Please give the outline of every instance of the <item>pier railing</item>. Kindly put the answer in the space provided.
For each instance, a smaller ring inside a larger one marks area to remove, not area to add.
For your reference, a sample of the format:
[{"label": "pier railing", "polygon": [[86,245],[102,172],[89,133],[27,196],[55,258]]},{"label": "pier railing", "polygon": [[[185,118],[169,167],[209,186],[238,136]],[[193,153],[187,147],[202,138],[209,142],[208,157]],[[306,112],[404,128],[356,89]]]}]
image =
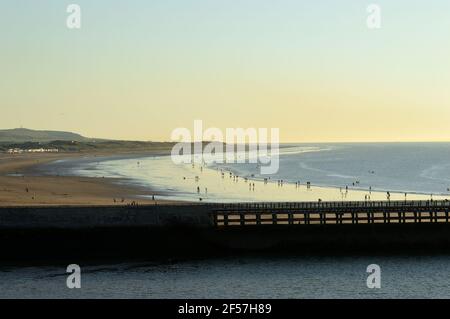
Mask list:
[{"label": "pier railing", "polygon": [[446,200],[429,201],[376,201],[354,202],[298,202],[276,203],[248,203],[218,204],[213,206],[213,212],[214,224],[219,227],[255,225],[304,225],[319,224],[323,225],[330,224],[372,224],[381,223],[385,224],[394,223],[449,223],[450,202]]}]

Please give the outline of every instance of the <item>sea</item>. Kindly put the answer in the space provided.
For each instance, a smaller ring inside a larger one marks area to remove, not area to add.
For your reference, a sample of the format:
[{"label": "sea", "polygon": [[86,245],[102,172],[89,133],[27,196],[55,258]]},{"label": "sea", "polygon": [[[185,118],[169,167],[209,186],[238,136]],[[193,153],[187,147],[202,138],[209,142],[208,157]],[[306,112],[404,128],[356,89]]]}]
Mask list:
[{"label": "sea", "polygon": [[[81,273],[81,288],[69,289],[66,284],[69,273],[66,273],[66,265],[50,265],[4,266],[0,267],[0,298],[174,298],[179,299],[228,298],[370,298],[450,298],[450,255],[423,255],[410,256],[249,256],[218,258],[202,260],[187,260],[160,262],[120,262],[96,265],[80,263]],[[369,275],[367,267],[374,264],[380,266],[380,288],[368,288],[367,281]]]}]

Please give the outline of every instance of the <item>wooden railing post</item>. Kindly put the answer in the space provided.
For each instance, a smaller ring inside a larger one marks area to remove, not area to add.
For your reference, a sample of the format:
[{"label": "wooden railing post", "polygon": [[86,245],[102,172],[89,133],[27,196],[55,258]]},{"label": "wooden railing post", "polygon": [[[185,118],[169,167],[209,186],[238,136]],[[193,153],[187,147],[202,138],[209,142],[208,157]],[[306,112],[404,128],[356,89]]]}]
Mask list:
[{"label": "wooden railing post", "polygon": [[306,224],[310,224],[309,215],[308,211],[307,213],[306,211],[304,214],[304,223]]},{"label": "wooden railing post", "polygon": [[289,225],[293,225],[294,224],[293,217],[293,213],[291,212],[289,213],[288,214],[288,223]]},{"label": "wooden railing post", "polygon": [[276,213],[272,213],[272,222],[275,226],[277,223],[277,214]]}]

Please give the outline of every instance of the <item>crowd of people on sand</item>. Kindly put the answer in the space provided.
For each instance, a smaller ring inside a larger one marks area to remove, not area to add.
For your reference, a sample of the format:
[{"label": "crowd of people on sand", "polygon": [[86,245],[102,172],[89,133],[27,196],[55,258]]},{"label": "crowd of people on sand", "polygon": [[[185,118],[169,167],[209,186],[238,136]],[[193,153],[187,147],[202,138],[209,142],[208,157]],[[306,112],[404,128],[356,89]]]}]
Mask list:
[{"label": "crowd of people on sand", "polygon": [[[349,186],[345,185],[345,191],[341,186],[339,189],[341,195],[341,199],[344,200],[347,196],[349,192]],[[243,177],[244,182],[249,184],[249,191],[255,191],[255,183],[250,181],[252,180],[247,177]],[[364,195],[364,201],[366,202],[371,201],[372,190],[372,186],[369,186],[368,193]],[[234,172],[228,172],[230,178],[236,183],[239,181],[240,176],[232,173]],[[113,198],[113,203],[118,203],[125,204],[125,199],[123,198],[119,199]],[[126,204],[127,206],[136,207],[139,205],[137,201],[133,201]],[[277,186],[281,188],[284,186],[285,181],[281,179],[277,181]],[[389,202],[391,199],[391,192],[387,190],[386,195],[386,200]],[[360,185],[360,180],[355,180],[357,181],[352,182],[352,186],[355,187]],[[220,174],[222,179],[225,178],[225,173],[223,169],[220,169]],[[306,184],[306,188],[311,191],[311,182],[307,181]],[[295,188],[297,189],[301,187],[301,182],[297,181],[295,184]],[[269,177],[262,180],[266,186],[271,178]],[[201,180],[198,174],[195,178],[195,182],[197,183]],[[208,189],[206,186],[204,189],[204,195],[207,196],[208,194]],[[197,194],[200,195],[201,191],[200,186],[197,186]],[[405,202],[407,201],[408,193],[404,192],[404,198]],[[29,187],[26,187],[24,192],[29,193],[30,191]],[[152,200],[156,205],[155,195],[152,195]],[[36,200],[36,195],[35,192],[32,196],[32,200]],[[433,194],[430,194],[430,201],[433,201]],[[203,173],[203,166],[200,166],[200,172]],[[450,193],[450,186],[445,190]],[[203,201],[203,197],[199,197],[199,201]],[[374,175],[375,171],[368,171]],[[319,198],[318,201],[320,202],[323,200]],[[138,167],[141,162],[137,162]],[[192,168],[196,167],[193,163]],[[184,175],[183,180],[187,179]],[[253,173],[250,177],[254,177]],[[24,175],[21,176],[23,179]]]},{"label": "crowd of people on sand", "polygon": [[[128,207],[139,207],[139,202],[135,201],[132,201],[128,203],[127,204],[125,198],[122,198],[119,200],[115,198],[113,198],[113,202],[116,203],[120,203],[126,205]],[[152,195],[152,200],[156,206],[157,202],[155,196],[156,195]]]},{"label": "crowd of people on sand", "polygon": [[[238,182],[240,177],[241,176],[237,175],[230,171],[227,172],[222,169],[217,169],[220,173],[221,178],[224,179],[226,174],[228,174],[229,178],[233,180],[233,182]],[[345,185],[345,189],[342,187],[339,188],[342,200],[346,199],[349,192],[349,185]],[[249,191],[255,191],[255,183],[250,181],[252,180],[248,177],[242,177],[245,183],[248,183],[249,187]],[[364,201],[366,202],[371,201],[372,190],[372,186],[368,186],[368,192],[364,196]],[[286,182],[282,179],[276,181],[278,187],[282,188]],[[360,180],[356,180],[351,183],[351,187],[357,187],[361,184]],[[305,184],[307,190],[311,190],[312,185],[310,181],[307,181]],[[391,200],[391,192],[387,190],[386,195],[386,200],[389,201]],[[271,178],[269,177],[263,179],[264,186],[268,184]],[[299,189],[302,185],[300,181],[294,183],[296,189]],[[201,194],[200,186],[197,186],[197,194]],[[195,175],[195,181],[198,182],[200,181],[200,177]],[[404,196],[405,202],[409,194],[405,191]],[[208,191],[206,187],[205,188],[204,194],[207,195]],[[433,201],[433,194],[430,194],[430,200]],[[318,198],[318,202],[322,202],[322,198]],[[200,167],[200,171],[203,172],[203,167]],[[368,171],[372,174],[376,173],[373,171]],[[200,196],[199,199],[201,201],[204,199]],[[251,178],[253,178],[255,174],[251,174]],[[450,193],[450,187],[446,189]],[[187,179],[186,177],[183,177],[183,181]],[[191,166],[194,168],[194,165]]]}]

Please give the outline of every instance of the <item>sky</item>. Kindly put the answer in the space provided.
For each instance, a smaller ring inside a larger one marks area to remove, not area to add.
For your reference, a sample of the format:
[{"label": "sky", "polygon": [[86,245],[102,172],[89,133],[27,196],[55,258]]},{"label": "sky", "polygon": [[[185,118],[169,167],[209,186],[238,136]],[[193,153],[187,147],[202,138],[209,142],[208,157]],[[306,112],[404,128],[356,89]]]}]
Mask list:
[{"label": "sky", "polygon": [[[184,127],[193,130],[193,120],[202,120],[205,128],[280,128],[280,142],[450,141],[450,0],[382,0],[327,0],[308,1],[298,0],[117,0],[113,1],[103,0],[0,0],[0,128],[24,127],[29,128],[73,131],[91,137],[140,140],[169,141],[173,129]],[[66,7],[73,2],[81,6],[81,29],[68,29]],[[367,8],[373,2],[381,7],[381,29],[367,28]]]}]

